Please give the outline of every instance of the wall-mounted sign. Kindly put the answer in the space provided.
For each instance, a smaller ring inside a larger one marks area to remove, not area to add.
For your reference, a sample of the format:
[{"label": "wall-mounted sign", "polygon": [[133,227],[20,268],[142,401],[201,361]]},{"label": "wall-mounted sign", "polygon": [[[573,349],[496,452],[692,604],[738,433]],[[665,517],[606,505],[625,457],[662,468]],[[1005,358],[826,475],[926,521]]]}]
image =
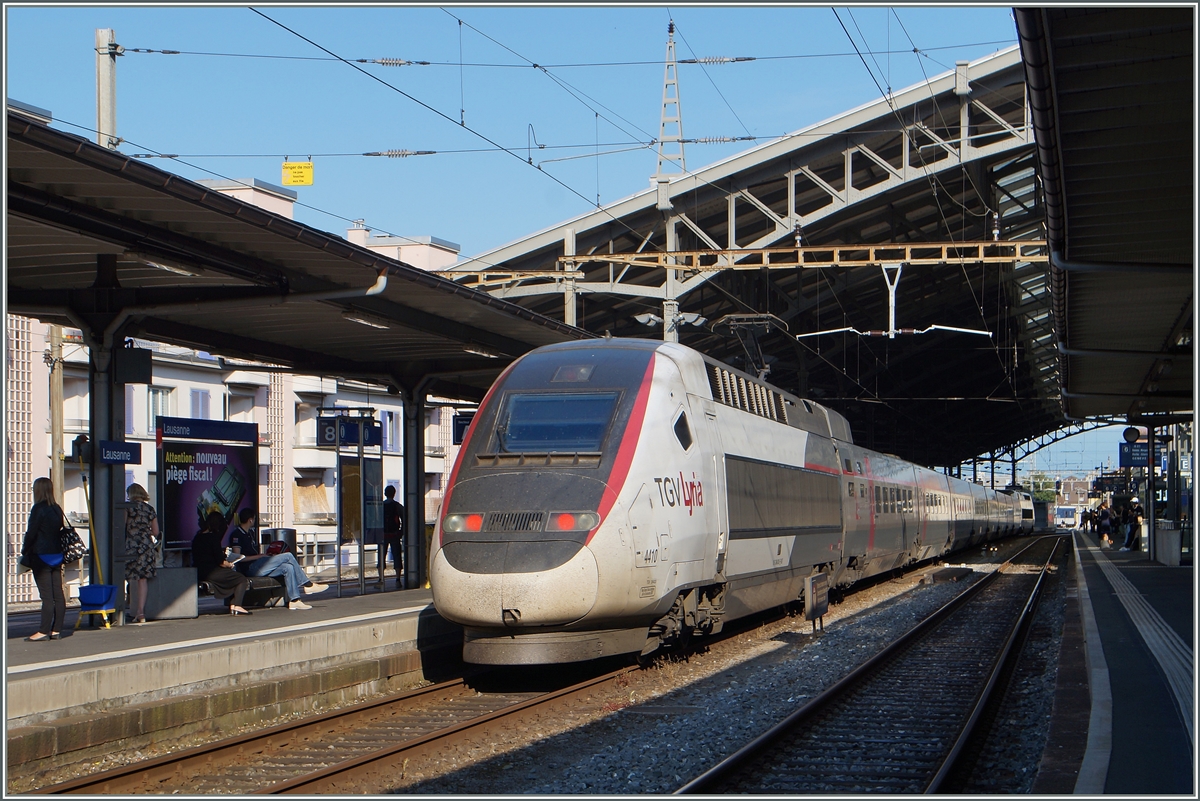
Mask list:
[{"label": "wall-mounted sign", "polygon": [[101,461],[107,464],[141,464],[141,443],[117,441],[99,441]]},{"label": "wall-mounted sign", "polygon": [[313,185],[313,162],[310,161],[306,162],[284,162],[282,165],[282,184],[285,186],[293,186],[297,185],[308,186]]}]

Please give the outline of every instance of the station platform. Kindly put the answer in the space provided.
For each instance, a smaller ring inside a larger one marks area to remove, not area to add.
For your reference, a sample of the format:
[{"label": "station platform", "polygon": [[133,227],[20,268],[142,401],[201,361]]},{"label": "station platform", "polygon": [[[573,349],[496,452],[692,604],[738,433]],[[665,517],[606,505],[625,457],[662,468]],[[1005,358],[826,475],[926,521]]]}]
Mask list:
[{"label": "station platform", "polygon": [[1097,533],[1075,531],[1074,573],[1070,578],[1062,651],[1049,743],[1033,790],[1033,794],[1196,795],[1194,728],[1194,635],[1195,577],[1193,564],[1166,566],[1150,560],[1146,552],[1101,548]]},{"label": "station platform", "polygon": [[38,610],[7,613],[6,670],[7,760],[9,768],[35,762],[48,767],[96,759],[112,749],[140,749],[217,731],[228,732],[247,725],[264,725],[378,693],[399,690],[438,678],[442,666],[456,664],[461,653],[461,631],[435,614],[429,589],[395,590],[395,579],[388,579],[386,592],[375,589],[372,581],[361,595],[357,581],[343,583],[340,599],[335,586],[304,598],[313,609],[254,608],[250,616],[232,616],[220,600],[200,598],[198,617],[105,627],[88,625],[100,616],[92,615],[76,630],[78,607],[69,607],[61,641],[26,642],[41,622]]}]

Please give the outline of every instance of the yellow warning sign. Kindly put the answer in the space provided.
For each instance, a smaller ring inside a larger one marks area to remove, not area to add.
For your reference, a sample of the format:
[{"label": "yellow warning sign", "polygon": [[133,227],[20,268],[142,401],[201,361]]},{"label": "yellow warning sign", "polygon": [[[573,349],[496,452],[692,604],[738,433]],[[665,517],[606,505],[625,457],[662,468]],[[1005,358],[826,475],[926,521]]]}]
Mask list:
[{"label": "yellow warning sign", "polygon": [[285,186],[309,186],[313,185],[313,162],[310,161],[306,162],[284,162],[282,165],[282,184]]}]

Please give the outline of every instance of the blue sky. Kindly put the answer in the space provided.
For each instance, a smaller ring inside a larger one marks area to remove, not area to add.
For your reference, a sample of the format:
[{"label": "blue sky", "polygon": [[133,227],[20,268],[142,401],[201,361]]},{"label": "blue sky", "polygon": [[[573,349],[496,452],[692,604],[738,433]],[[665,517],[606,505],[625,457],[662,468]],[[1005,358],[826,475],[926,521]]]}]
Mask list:
[{"label": "blue sky", "polygon": [[[677,68],[685,138],[756,136],[762,142],[879,98],[880,87],[898,90],[952,68],[955,60],[981,57],[1017,41],[1009,7],[839,7],[791,6],[457,7],[452,6],[296,7],[249,7],[88,7],[5,7],[7,97],[50,110],[59,128],[95,139],[94,29],[111,27],[124,48],[185,51],[179,55],[130,52],[118,60],[117,129],[124,153],[182,154],[181,160],[154,159],[149,163],[187,177],[256,178],[279,184],[282,159],[315,161],[315,185],[300,188],[296,220],[340,235],[358,217],[377,233],[437,237],[461,244],[464,257],[484,252],[649,186],[657,155],[650,142],[659,135],[668,21],[675,20],[677,58],[752,57],[754,61]],[[694,170],[752,146],[746,142],[686,146],[687,166]],[[390,58],[433,62],[427,66],[348,65],[331,59],[322,47],[348,60]],[[350,155],[390,149],[438,151],[436,155],[391,159]],[[864,56],[857,55],[843,24]]]}]

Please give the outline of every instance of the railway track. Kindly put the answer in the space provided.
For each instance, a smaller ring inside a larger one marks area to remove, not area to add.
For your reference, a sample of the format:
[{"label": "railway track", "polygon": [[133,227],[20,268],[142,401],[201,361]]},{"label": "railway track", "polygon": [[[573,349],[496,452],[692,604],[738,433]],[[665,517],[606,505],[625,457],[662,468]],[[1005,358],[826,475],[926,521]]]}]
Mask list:
[{"label": "railway track", "polygon": [[378,791],[388,776],[401,776],[408,762],[422,759],[462,738],[486,738],[493,727],[505,725],[519,715],[545,711],[547,706],[577,702],[578,698],[637,669],[631,665],[552,692],[478,692],[464,680],[449,681],[360,706],[280,726],[50,786],[37,791],[48,794],[194,794],[207,795],[356,793]]},{"label": "railway track", "polygon": [[675,791],[680,794],[703,793],[819,794],[880,792],[899,793],[948,791],[961,784],[971,767],[961,758],[973,755],[983,734],[975,728],[985,718],[994,692],[1020,650],[1015,646],[1033,613],[1048,564],[1052,563],[1061,539],[1048,536],[1037,541],[869,661],[735,753]]}]

